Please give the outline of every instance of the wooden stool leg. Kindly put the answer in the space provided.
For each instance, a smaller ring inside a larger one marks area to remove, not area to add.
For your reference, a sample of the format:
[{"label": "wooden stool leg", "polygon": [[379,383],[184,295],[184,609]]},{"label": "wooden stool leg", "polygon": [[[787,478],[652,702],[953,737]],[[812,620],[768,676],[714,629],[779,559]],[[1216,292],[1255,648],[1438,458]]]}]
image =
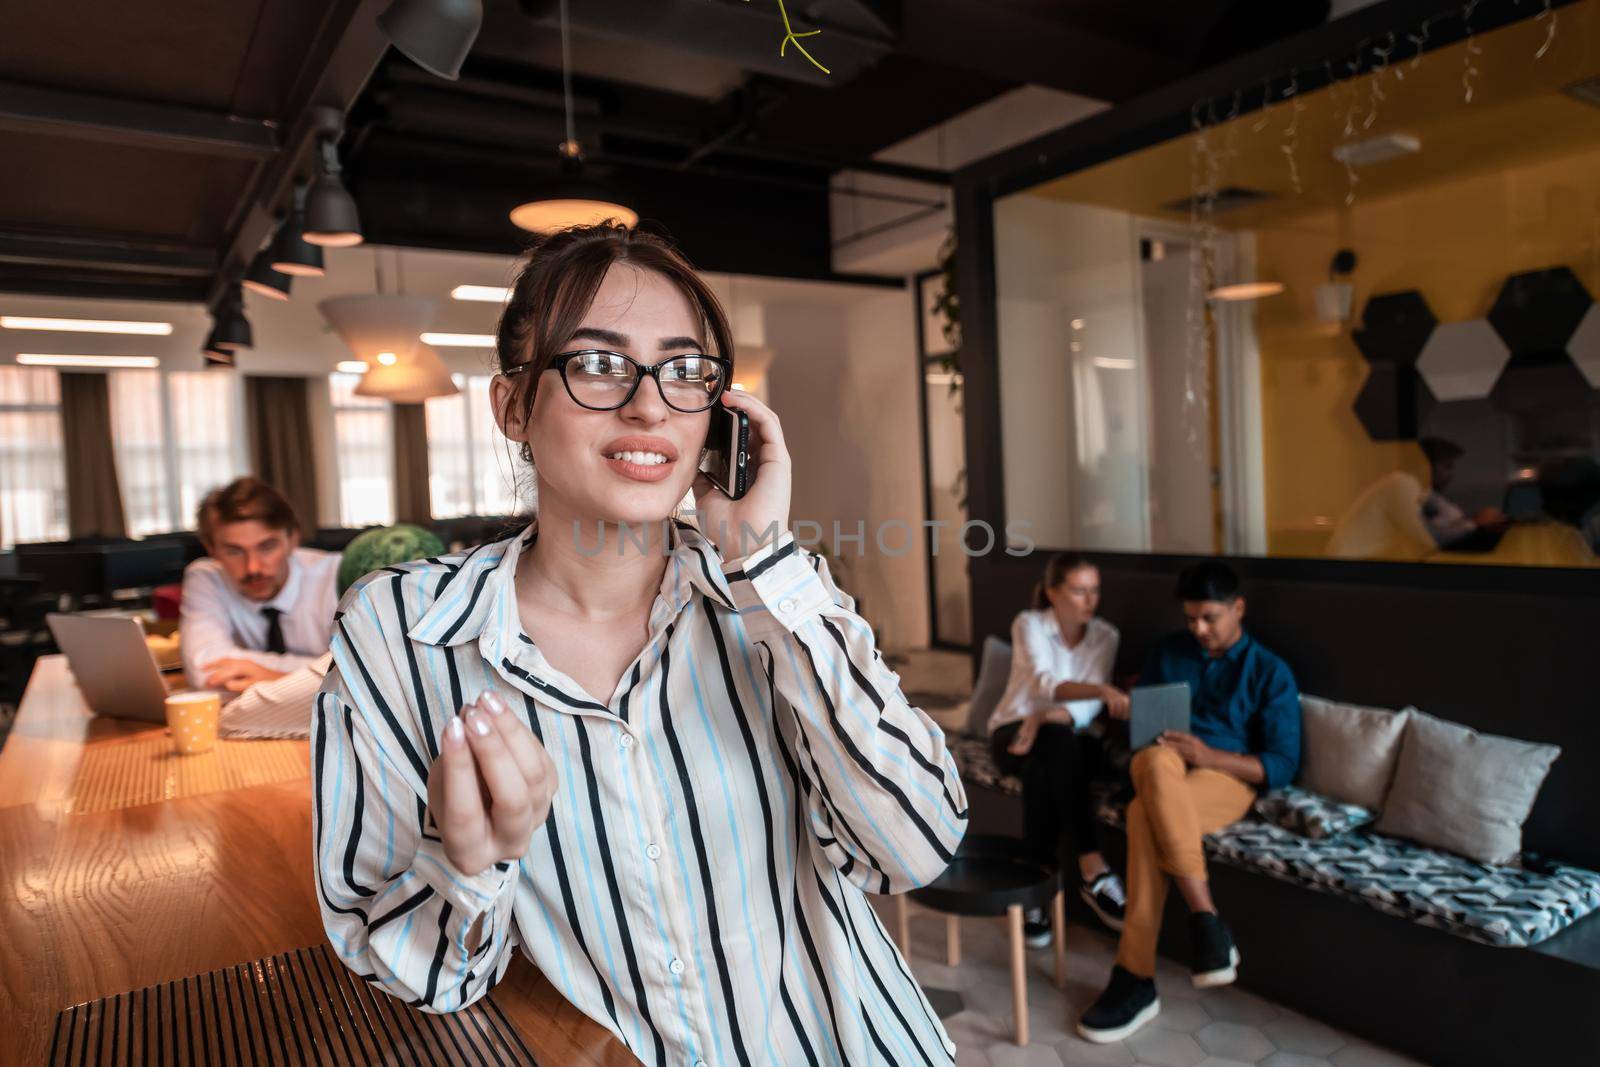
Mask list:
[{"label": "wooden stool leg", "polygon": [[897,906],[897,935],[902,956],[909,962],[911,955],[911,950],[909,928],[909,897],[903,893],[896,896]]},{"label": "wooden stool leg", "polygon": [[1054,949],[1055,983],[1059,988],[1065,988],[1065,935],[1064,890],[1059,890],[1052,902],[1052,937]]},{"label": "wooden stool leg", "polygon": [[951,914],[946,916],[947,962],[947,966],[954,967],[959,966],[961,951],[959,920],[958,916]]},{"label": "wooden stool leg", "polygon": [[1007,910],[1007,921],[1009,929],[1011,954],[1011,971],[1013,991],[1015,1042],[1018,1046],[1027,1046],[1029,1037],[1028,1027],[1025,957],[1023,934],[1023,910],[1021,905],[1010,905]]}]

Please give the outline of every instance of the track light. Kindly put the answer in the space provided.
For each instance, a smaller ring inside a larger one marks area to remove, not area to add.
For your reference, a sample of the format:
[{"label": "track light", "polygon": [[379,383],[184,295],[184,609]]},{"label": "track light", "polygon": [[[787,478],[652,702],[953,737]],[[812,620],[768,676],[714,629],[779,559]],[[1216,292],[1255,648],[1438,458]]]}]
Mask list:
[{"label": "track light", "polygon": [[482,26],[483,8],[481,0],[396,0],[377,20],[379,26],[399,51],[431,73],[449,80],[455,80]]},{"label": "track light", "polygon": [[217,341],[217,330],[214,325],[201,349],[208,366],[223,366],[230,367],[234,366],[234,355],[232,351],[220,347]]},{"label": "track light", "polygon": [[362,243],[363,239],[357,205],[343,183],[337,145],[337,126],[334,131],[319,135],[319,159],[318,172],[306,198],[302,236],[308,243],[325,247],[349,247]]},{"label": "track light", "polygon": [[231,353],[243,349],[253,348],[253,331],[250,323],[243,313],[242,294],[236,288],[219,308],[215,319],[214,342],[216,347]]},{"label": "track light", "polygon": [[292,209],[269,249],[271,268],[282,273],[295,276],[322,277],[325,273],[324,257],[322,248],[305,240],[303,236],[307,190],[304,185],[296,185]]},{"label": "track light", "polygon": [[274,269],[271,262],[273,245],[269,243],[268,247],[260,251],[253,259],[241,283],[244,288],[263,296],[277,300],[288,300],[293,279],[292,275]]}]

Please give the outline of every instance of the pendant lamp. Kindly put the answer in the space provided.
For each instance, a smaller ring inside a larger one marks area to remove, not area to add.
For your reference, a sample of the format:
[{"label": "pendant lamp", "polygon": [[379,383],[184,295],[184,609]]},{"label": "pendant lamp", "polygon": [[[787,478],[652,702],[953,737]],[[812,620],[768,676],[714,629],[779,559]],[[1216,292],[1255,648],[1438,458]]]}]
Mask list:
[{"label": "pendant lamp", "polygon": [[610,220],[631,228],[638,223],[638,213],[614,200],[605,188],[586,173],[579,144],[575,132],[567,9],[567,0],[560,0],[560,23],[566,139],[558,148],[560,166],[557,179],[541,190],[539,196],[516,207],[510,214],[511,221],[520,228],[542,234],[550,234],[570,227],[593,225]]}]

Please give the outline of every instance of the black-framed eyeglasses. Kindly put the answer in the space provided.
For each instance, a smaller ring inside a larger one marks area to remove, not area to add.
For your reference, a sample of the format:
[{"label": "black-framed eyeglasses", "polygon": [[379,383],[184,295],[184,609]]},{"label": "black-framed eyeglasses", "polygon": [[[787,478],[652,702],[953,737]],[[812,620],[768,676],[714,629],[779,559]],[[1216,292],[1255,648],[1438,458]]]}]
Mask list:
[{"label": "black-framed eyeglasses", "polygon": [[[553,360],[548,369],[558,371],[571,398],[582,407],[599,411],[618,410],[630,402],[644,377],[654,378],[665,403],[676,411],[694,413],[711,409],[727,386],[731,370],[727,360],[701,353],[680,354],[651,365],[641,364],[625,354],[607,350],[585,349],[562,353]],[[531,364],[523,363],[503,371],[509,377],[527,371]]]}]

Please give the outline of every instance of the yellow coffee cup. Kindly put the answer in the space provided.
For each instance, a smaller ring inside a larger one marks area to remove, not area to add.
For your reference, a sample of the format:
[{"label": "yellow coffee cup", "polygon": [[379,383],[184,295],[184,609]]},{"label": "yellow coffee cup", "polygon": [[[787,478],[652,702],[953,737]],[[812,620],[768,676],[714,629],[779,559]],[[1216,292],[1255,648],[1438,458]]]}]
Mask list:
[{"label": "yellow coffee cup", "polygon": [[177,752],[181,754],[203,753],[212,749],[217,738],[221,706],[220,695],[214,692],[188,692],[168,696],[165,701],[167,724]]}]

